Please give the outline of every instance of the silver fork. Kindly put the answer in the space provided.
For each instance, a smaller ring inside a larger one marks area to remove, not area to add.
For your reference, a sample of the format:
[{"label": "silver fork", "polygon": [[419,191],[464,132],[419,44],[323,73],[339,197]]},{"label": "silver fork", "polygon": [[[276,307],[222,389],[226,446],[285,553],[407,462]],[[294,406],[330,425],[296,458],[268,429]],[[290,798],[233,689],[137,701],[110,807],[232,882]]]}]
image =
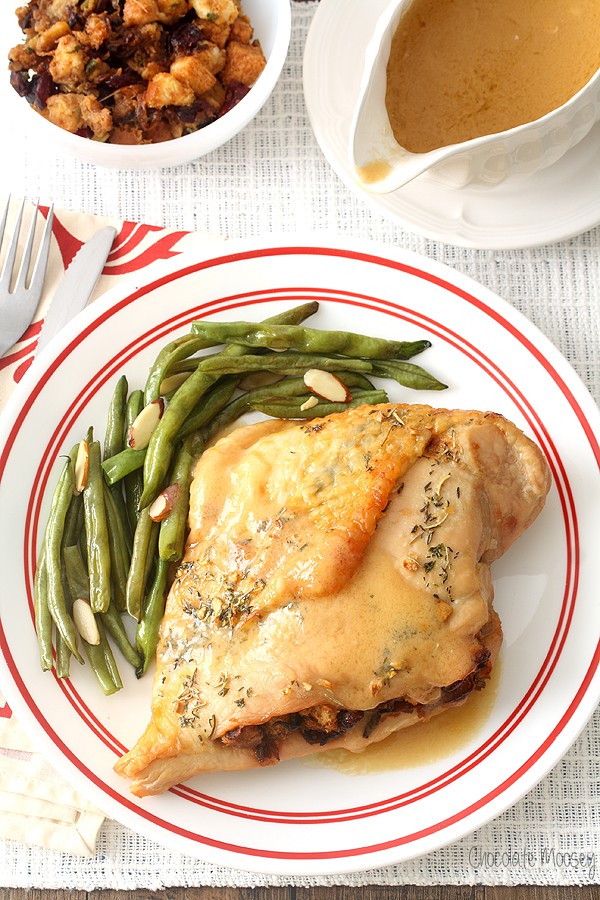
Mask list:
[{"label": "silver fork", "polygon": [[[52,234],[53,207],[50,207],[36,259],[29,280],[28,277],[34,241],[38,209],[37,200],[15,284],[11,289],[25,201],[23,200],[19,212],[0,278],[0,357],[20,339],[34,318],[42,294]],[[9,208],[9,200],[4,210],[0,224],[0,248],[3,240]]]}]

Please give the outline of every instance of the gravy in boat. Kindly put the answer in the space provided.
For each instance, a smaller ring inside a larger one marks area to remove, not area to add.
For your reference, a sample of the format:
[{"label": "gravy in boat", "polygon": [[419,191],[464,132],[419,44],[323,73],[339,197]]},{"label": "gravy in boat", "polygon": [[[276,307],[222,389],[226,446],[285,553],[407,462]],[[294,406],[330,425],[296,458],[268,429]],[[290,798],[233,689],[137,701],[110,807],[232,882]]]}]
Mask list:
[{"label": "gravy in boat", "polygon": [[413,0],[401,19],[393,39],[387,70],[386,106],[394,135],[400,145],[411,152],[421,153],[488,134],[494,134],[537,119],[563,104],[586,84],[600,66],[600,0]]}]

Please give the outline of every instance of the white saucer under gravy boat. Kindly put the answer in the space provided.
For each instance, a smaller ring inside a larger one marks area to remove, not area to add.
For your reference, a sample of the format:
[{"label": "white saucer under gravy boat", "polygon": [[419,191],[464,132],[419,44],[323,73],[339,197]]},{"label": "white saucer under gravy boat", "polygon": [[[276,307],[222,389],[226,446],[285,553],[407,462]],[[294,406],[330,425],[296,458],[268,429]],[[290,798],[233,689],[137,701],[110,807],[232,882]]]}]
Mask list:
[{"label": "white saucer under gravy boat", "polygon": [[449,187],[463,187],[467,185],[494,186],[509,176],[526,177],[556,162],[571,148],[585,137],[600,117],[600,68],[582,89],[561,106],[538,119],[505,131],[446,146],[424,153],[412,153],[399,145],[393,134],[385,103],[388,61],[392,40],[402,16],[413,0],[393,0],[378,20],[366,50],[363,73],[358,99],[351,122],[349,150],[351,168],[360,187],[372,193],[388,193],[398,189],[423,173]]}]

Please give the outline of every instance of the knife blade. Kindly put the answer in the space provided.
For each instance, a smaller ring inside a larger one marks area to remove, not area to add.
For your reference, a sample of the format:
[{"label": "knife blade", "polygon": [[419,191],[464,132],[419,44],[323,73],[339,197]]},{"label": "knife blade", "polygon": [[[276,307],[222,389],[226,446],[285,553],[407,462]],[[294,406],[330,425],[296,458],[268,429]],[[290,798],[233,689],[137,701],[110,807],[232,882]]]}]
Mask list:
[{"label": "knife blade", "polygon": [[111,226],[106,226],[99,231],[83,244],[71,262],[55,292],[44,320],[36,348],[38,353],[73,317],[85,307],[91,296],[104,266],[116,234],[116,229]]}]

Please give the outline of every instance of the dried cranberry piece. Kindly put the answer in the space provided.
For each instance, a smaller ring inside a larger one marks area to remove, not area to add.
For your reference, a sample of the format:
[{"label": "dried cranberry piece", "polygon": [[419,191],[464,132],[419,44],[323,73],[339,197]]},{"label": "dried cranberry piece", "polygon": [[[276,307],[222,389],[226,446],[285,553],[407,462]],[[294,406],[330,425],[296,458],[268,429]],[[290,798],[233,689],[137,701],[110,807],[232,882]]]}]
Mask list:
[{"label": "dried cranberry piece", "polygon": [[363,718],[364,714],[362,711],[354,710],[342,710],[338,715],[338,726],[340,733],[344,733],[352,728]]},{"label": "dried cranberry piece", "polygon": [[103,81],[103,85],[111,90],[115,90],[141,82],[140,76],[130,69],[126,69],[122,71],[120,70],[110,75],[105,79]]},{"label": "dried cranberry piece", "polygon": [[248,85],[238,82],[233,82],[227,85],[224,101],[219,111],[218,116],[220,117],[230,111],[248,93],[250,89]]},{"label": "dried cranberry piece", "polygon": [[186,127],[186,131],[190,132],[204,127],[212,122],[217,118],[217,114],[213,107],[201,98],[200,98],[190,105],[185,107],[171,107],[172,110]]},{"label": "dried cranberry piece", "polygon": [[30,101],[35,108],[42,111],[46,106],[49,97],[59,91],[48,72],[45,72],[31,79],[35,83],[33,99]]},{"label": "dried cranberry piece", "polygon": [[25,72],[11,72],[10,77],[10,83],[14,90],[22,97],[27,97],[28,99],[31,89],[31,83],[29,78]]},{"label": "dried cranberry piece", "polygon": [[188,55],[199,49],[205,41],[205,35],[203,29],[193,22],[188,22],[177,27],[170,35],[170,44],[172,53],[177,56]]},{"label": "dried cranberry piece", "polygon": [[174,107],[181,121],[185,123],[190,123],[194,122],[198,115],[209,115],[212,113],[214,119],[215,116],[214,111],[207,102],[200,98],[188,106],[182,107]]},{"label": "dried cranberry piece", "polygon": [[69,7],[67,11],[66,20],[71,29],[72,30],[83,31],[85,28],[85,18],[79,13],[77,9],[73,7]]},{"label": "dried cranberry piece", "polygon": [[37,110],[42,110],[46,107],[48,98],[58,90],[51,77],[47,72],[32,76],[31,79],[23,71],[18,73],[11,73],[10,80],[11,85],[17,92],[20,96],[25,97],[30,105],[34,106]]},{"label": "dried cranberry piece", "polygon": [[37,9],[37,4],[27,7],[23,13],[19,13],[18,17],[18,21],[20,28],[24,31],[29,28],[33,27],[33,13],[34,5]]}]

